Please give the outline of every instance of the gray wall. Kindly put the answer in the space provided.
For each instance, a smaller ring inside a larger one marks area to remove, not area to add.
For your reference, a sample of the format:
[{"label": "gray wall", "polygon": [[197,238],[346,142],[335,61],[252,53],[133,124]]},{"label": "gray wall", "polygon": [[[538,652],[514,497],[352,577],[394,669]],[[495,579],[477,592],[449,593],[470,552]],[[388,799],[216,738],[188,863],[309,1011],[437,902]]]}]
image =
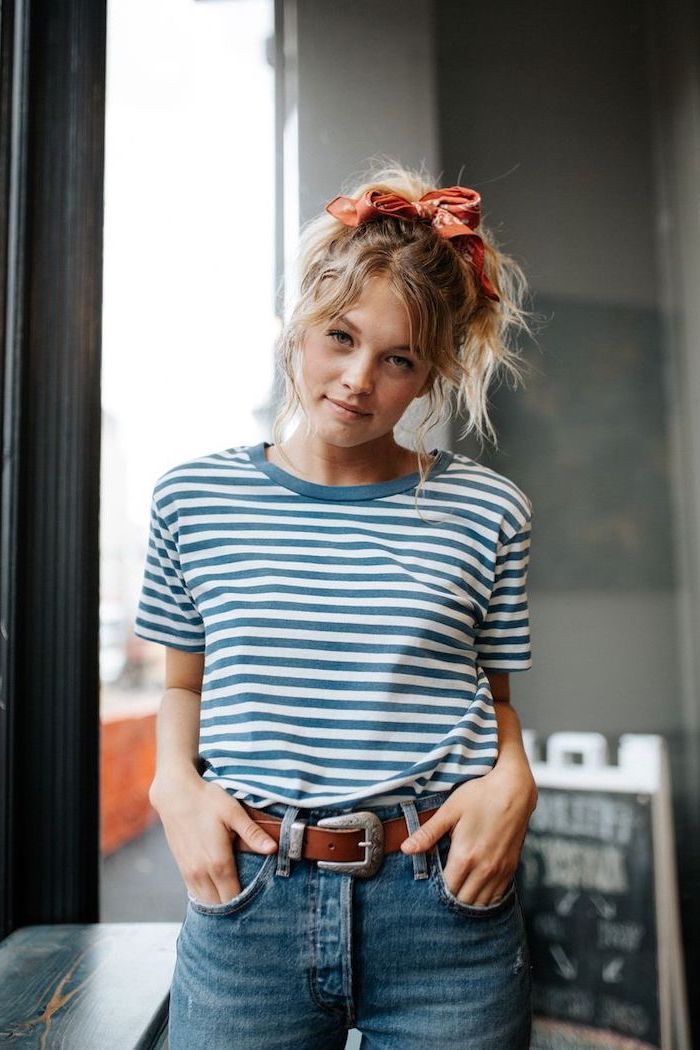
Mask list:
[{"label": "gray wall", "polygon": [[298,62],[300,209],[302,222],[314,215],[329,198],[345,191],[370,158],[383,153],[417,166],[424,158],[430,166],[438,161],[435,79],[431,26],[431,3],[427,0],[405,0],[379,4],[370,0],[302,0],[297,6]]},{"label": "gray wall", "polygon": [[[688,0],[650,0],[565,6],[548,0],[526,6],[510,0],[493,6],[436,0],[438,99],[442,157],[447,176],[481,188],[503,246],[524,264],[534,293],[533,308],[547,318],[526,354],[533,367],[524,390],[501,389],[492,397],[501,450],[480,455],[473,444],[462,448],[520,482],[534,501],[530,596],[533,636],[533,669],[512,677],[512,697],[525,723],[545,735],[556,729],[596,730],[614,738],[624,731],[665,734],[670,749],[684,945],[689,975],[700,968],[700,916],[696,893],[700,870],[700,474],[700,231],[700,49],[697,12]],[[694,1033],[700,1032],[699,1003],[690,997]]]},{"label": "gray wall", "polygon": [[568,5],[565,19],[559,3],[476,5],[439,0],[437,21],[438,107],[443,163],[450,180],[459,173],[483,192],[487,224],[525,268],[535,294],[534,308],[547,318],[527,356],[533,367],[524,390],[502,389],[493,399],[501,452],[480,454],[474,443],[463,449],[521,482],[534,504],[530,589],[533,637],[533,669],[512,681],[513,697],[526,724],[545,733],[557,729],[656,732],[677,729],[680,718],[674,616],[675,578],[670,503],[670,451],[664,399],[664,356],[659,313],[650,92],[646,30],[637,3]]},{"label": "gray wall", "polygon": [[[299,220],[302,225],[332,197],[348,191],[370,162],[393,159],[419,168],[424,161],[430,171],[439,168],[436,81],[432,27],[433,7],[431,0],[395,0],[380,4],[372,0],[342,0],[330,3],[319,0],[303,0],[295,5],[298,65],[296,92],[298,99]],[[395,434],[402,445],[411,446],[410,428],[424,414],[419,403],[408,412]],[[428,448],[446,447],[450,441],[448,428],[435,427],[429,433]]]},{"label": "gray wall", "polygon": [[460,0],[436,0],[438,107],[443,165],[452,176],[460,170],[483,189],[487,224],[522,261],[537,291],[565,299],[656,306],[657,286],[649,79],[643,5],[631,0],[611,4],[601,0],[566,7],[566,18],[558,0],[539,0],[535,5],[506,0],[494,5],[464,3]]}]

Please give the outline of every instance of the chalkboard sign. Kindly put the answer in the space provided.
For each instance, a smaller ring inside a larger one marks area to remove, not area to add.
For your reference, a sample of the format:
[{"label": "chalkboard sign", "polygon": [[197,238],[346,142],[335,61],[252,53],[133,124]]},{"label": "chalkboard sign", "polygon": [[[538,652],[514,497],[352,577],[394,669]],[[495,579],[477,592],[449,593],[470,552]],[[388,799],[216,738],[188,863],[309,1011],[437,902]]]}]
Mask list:
[{"label": "chalkboard sign", "polygon": [[533,994],[534,1012],[641,1038],[654,1048],[660,1046],[657,952],[650,796],[558,790],[543,787],[523,851],[520,881],[521,897],[527,918],[531,956],[537,979]]},{"label": "chalkboard sign", "polygon": [[[533,970],[534,1050],[586,1050],[593,1047],[689,1050],[674,866],[671,814],[663,742],[659,737],[626,736],[621,742],[618,766],[607,765],[607,742],[599,734],[555,734],[549,739],[546,763],[530,757],[540,795],[523,848],[518,884],[526,923]],[[525,740],[530,753],[535,748],[531,733]]]}]

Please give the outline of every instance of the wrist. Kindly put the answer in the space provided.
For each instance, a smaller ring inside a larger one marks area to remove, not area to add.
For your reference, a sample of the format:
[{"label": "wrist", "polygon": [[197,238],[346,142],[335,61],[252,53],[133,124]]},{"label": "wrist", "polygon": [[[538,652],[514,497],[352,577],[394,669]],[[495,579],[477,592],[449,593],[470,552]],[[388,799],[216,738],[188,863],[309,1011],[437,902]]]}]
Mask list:
[{"label": "wrist", "polygon": [[526,794],[530,801],[534,810],[538,795],[537,785],[524,749],[499,755],[491,773],[507,779],[512,785],[513,793],[521,797]]},{"label": "wrist", "polygon": [[158,770],[150,786],[148,794],[149,802],[156,810],[162,805],[163,801],[176,797],[183,788],[202,784],[202,779],[196,767],[188,762],[179,765]]},{"label": "wrist", "polygon": [[499,745],[497,758],[494,768],[498,767],[502,770],[510,770],[515,772],[522,771],[526,771],[531,774],[531,769],[528,758],[523,746],[519,744],[512,743],[507,746],[503,745]]}]

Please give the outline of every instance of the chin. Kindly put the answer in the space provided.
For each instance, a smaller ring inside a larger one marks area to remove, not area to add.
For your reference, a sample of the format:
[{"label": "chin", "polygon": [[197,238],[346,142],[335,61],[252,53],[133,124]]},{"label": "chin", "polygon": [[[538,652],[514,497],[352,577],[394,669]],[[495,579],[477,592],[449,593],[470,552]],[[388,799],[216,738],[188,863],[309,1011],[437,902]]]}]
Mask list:
[{"label": "chin", "polygon": [[329,425],[325,419],[323,422],[314,421],[310,428],[310,435],[316,439],[321,441],[328,445],[340,448],[350,448],[360,444],[364,444],[368,439],[366,435],[355,434],[350,431],[343,429],[342,424],[339,426]]}]

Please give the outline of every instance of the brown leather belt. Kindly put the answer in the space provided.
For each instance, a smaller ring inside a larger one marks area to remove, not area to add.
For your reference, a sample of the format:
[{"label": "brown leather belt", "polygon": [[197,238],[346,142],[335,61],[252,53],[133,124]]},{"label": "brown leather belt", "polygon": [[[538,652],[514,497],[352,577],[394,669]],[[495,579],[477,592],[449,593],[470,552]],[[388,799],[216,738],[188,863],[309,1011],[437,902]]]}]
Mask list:
[{"label": "brown leather belt", "polygon": [[[289,858],[317,860],[319,868],[366,877],[373,875],[381,865],[384,854],[399,850],[401,843],[410,836],[403,816],[383,821],[371,809],[324,818],[311,826],[300,817],[291,824],[289,843]],[[269,835],[279,843],[282,820],[270,815],[260,819],[260,810],[241,804],[252,819]],[[417,813],[421,825],[431,818],[439,806]],[[237,849],[249,852],[258,852],[238,838]]]}]

